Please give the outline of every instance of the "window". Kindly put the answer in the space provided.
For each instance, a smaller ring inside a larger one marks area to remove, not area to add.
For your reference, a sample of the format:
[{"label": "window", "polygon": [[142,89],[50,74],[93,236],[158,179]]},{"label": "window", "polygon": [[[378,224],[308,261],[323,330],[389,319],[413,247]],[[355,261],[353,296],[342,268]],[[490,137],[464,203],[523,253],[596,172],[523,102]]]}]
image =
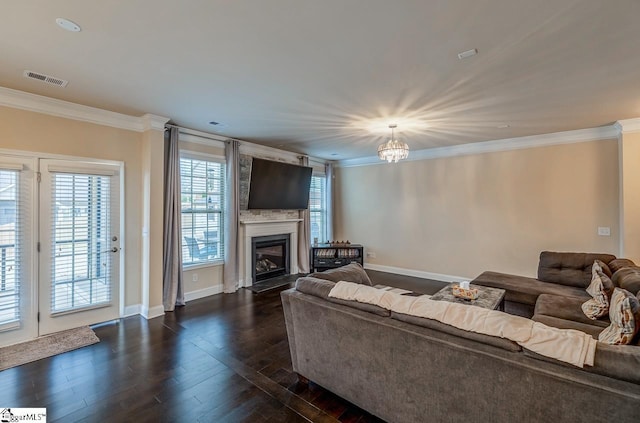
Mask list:
[{"label": "window", "polygon": [[313,175],[311,181],[309,203],[311,234],[311,242],[313,243],[316,238],[321,243],[326,242],[328,237],[327,226],[327,212],[326,189],[326,179],[325,175]]},{"label": "window", "polygon": [[53,213],[51,217],[51,313],[61,312],[110,303],[112,287],[111,266],[112,254],[108,251],[111,247],[111,177],[98,175],[62,173],[52,173],[51,201]]},{"label": "window", "polygon": [[180,160],[181,187],[182,241],[182,251],[183,263],[186,266],[223,260],[223,238],[224,178],[224,163],[215,159],[188,155],[184,154]]}]

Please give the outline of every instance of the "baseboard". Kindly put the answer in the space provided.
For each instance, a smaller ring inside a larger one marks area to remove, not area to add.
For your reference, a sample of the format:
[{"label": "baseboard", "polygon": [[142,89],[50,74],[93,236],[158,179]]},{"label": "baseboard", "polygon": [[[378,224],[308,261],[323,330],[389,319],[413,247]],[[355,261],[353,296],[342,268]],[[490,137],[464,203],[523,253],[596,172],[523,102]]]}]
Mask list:
[{"label": "baseboard", "polygon": [[164,315],[164,306],[162,305],[157,305],[159,306],[154,306],[150,308],[149,308],[142,306],[141,309],[140,313],[144,318],[148,320],[157,317]]},{"label": "baseboard", "polygon": [[142,306],[141,304],[133,304],[135,305],[125,306],[123,314],[121,317],[128,317],[141,314],[141,310]]},{"label": "baseboard", "polygon": [[184,293],[186,303],[187,302],[209,296],[218,294],[223,292],[223,285],[218,285],[216,286],[210,287]]},{"label": "baseboard", "polygon": [[398,274],[408,276],[423,278],[451,283],[454,282],[469,281],[471,279],[463,277],[429,272],[417,270],[396,267],[365,263],[363,268],[384,272]]},{"label": "baseboard", "polygon": [[[141,315],[147,319],[149,319],[160,316],[164,314],[164,306],[157,306],[153,307],[149,310],[143,308],[141,304],[133,304],[135,305],[125,306],[122,318],[128,317],[136,315]],[[223,292],[223,287],[221,285],[184,293],[186,302],[216,294]]]}]

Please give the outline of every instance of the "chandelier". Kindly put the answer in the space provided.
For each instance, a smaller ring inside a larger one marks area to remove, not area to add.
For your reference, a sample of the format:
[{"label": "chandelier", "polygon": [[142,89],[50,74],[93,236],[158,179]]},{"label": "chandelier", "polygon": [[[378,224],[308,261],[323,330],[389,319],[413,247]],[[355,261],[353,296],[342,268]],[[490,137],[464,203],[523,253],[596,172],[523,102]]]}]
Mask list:
[{"label": "chandelier", "polygon": [[398,126],[394,124],[390,124],[389,127],[391,130],[391,138],[387,143],[381,144],[378,148],[378,156],[381,160],[385,160],[390,163],[396,163],[400,160],[407,158],[409,153],[409,148],[407,144],[398,140],[394,139],[394,129]]}]

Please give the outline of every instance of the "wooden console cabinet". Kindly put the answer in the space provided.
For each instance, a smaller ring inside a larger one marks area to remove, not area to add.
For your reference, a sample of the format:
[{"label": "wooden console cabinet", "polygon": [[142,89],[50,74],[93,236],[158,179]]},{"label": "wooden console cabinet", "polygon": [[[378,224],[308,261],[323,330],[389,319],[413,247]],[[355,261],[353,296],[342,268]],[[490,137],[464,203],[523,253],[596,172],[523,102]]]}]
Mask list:
[{"label": "wooden console cabinet", "polygon": [[312,271],[316,272],[339,267],[355,262],[363,265],[363,246],[358,244],[354,244],[335,246],[328,244],[318,244],[311,247],[311,260],[310,260]]}]

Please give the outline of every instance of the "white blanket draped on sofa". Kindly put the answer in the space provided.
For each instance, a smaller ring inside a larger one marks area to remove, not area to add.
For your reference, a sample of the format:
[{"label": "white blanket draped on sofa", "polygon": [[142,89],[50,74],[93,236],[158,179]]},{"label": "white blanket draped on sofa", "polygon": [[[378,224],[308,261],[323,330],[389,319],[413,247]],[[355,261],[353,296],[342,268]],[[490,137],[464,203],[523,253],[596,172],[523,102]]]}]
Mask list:
[{"label": "white blanket draped on sofa", "polygon": [[341,281],[330,291],[329,296],[335,298],[373,304],[394,312],[431,319],[465,330],[492,336],[502,337],[513,341],[533,352],[565,362],[581,368],[585,365],[593,366],[596,346],[596,340],[588,334],[575,330],[550,327],[532,320],[498,311],[462,304],[432,300],[427,296],[414,297],[406,296],[360,284]]}]

